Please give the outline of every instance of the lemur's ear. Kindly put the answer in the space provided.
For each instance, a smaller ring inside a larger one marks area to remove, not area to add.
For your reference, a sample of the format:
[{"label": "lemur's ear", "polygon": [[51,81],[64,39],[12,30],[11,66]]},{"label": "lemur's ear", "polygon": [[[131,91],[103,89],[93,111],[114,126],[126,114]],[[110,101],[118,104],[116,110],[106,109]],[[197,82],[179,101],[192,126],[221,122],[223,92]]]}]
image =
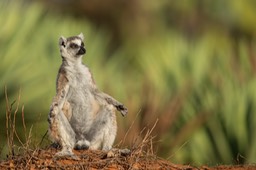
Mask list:
[{"label": "lemur's ear", "polygon": [[79,37],[83,40],[84,40],[84,36],[83,33],[81,33],[77,36]]},{"label": "lemur's ear", "polygon": [[61,36],[59,39],[59,46],[63,46],[66,47],[66,41],[67,41],[65,37]]}]

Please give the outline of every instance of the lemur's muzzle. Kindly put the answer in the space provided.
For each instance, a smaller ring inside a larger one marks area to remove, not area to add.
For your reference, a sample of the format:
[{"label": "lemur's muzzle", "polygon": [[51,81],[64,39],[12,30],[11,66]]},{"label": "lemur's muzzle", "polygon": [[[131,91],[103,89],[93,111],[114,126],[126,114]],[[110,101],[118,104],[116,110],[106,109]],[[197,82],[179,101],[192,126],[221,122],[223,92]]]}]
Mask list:
[{"label": "lemur's muzzle", "polygon": [[82,55],[86,53],[86,49],[82,46],[81,46],[77,54],[78,55]]}]

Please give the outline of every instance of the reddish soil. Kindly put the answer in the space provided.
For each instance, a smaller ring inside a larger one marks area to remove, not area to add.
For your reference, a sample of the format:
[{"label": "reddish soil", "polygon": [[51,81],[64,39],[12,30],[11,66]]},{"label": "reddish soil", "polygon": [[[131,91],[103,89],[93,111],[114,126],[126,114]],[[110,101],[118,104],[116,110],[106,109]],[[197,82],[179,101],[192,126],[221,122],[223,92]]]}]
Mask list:
[{"label": "reddish soil", "polygon": [[122,154],[117,151],[109,157],[107,153],[102,151],[94,151],[88,150],[78,151],[74,151],[77,156],[77,159],[67,158],[58,158],[54,157],[57,150],[52,148],[50,149],[46,149],[44,150],[40,149],[33,151],[29,151],[21,155],[14,156],[6,160],[0,161],[0,169],[28,169],[32,170],[37,169],[89,169],[93,170],[98,169],[106,169],[110,170],[123,169],[158,169],[181,170],[196,170],[200,169],[205,170],[256,170],[256,165],[246,165],[226,166],[206,167],[208,166],[195,167],[187,165],[181,165],[173,164],[168,161],[158,158],[157,156],[135,150],[127,154]]}]

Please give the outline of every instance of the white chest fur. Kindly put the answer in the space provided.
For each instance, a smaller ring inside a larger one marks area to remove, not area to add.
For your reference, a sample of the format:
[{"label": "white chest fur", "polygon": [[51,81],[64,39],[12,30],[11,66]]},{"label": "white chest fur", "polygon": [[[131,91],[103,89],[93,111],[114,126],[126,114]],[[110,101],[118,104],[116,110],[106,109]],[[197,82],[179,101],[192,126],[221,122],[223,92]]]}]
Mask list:
[{"label": "white chest fur", "polygon": [[78,88],[80,87],[85,88],[89,88],[93,86],[94,85],[92,76],[88,67],[87,67],[81,63],[78,63],[80,64],[66,66],[65,68],[67,72],[67,77],[70,83],[70,86],[74,88]]}]

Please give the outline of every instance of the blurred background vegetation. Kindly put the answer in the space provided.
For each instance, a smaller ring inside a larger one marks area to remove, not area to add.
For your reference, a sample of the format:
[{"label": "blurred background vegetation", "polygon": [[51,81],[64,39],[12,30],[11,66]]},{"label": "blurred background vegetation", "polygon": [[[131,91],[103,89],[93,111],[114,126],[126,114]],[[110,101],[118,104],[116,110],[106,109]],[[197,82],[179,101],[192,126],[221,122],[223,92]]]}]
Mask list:
[{"label": "blurred background vegetation", "polygon": [[[256,89],[256,21],[256,3],[252,0],[243,1],[225,0],[204,1],[196,0],[185,0],[175,1],[171,0],[153,1],[134,0],[126,1],[113,0],[103,1],[98,0],[78,1],[67,0],[15,1],[6,0],[0,2],[0,106],[0,120],[2,124],[0,130],[0,146],[3,158],[7,149],[6,142],[5,117],[6,103],[3,87],[7,87],[9,100],[15,107],[20,90],[21,99],[20,110],[23,104],[27,128],[32,128],[33,140],[40,141],[47,130],[47,116],[50,104],[55,93],[55,79],[61,61],[58,48],[58,39],[60,35],[69,36],[84,32],[87,50],[84,61],[91,69],[98,86],[103,91],[113,96],[125,104],[129,110],[129,115],[123,119],[118,112],[118,135],[115,143],[120,142],[129,130],[123,147],[131,147],[133,141],[145,127],[150,129],[157,120],[157,124],[153,132],[155,149],[158,155],[175,163],[187,163],[195,165],[208,164],[208,165],[246,163],[255,163],[256,157]],[[17,131],[23,136],[21,120],[17,120]],[[21,114],[17,114],[17,118],[21,119]]]}]

